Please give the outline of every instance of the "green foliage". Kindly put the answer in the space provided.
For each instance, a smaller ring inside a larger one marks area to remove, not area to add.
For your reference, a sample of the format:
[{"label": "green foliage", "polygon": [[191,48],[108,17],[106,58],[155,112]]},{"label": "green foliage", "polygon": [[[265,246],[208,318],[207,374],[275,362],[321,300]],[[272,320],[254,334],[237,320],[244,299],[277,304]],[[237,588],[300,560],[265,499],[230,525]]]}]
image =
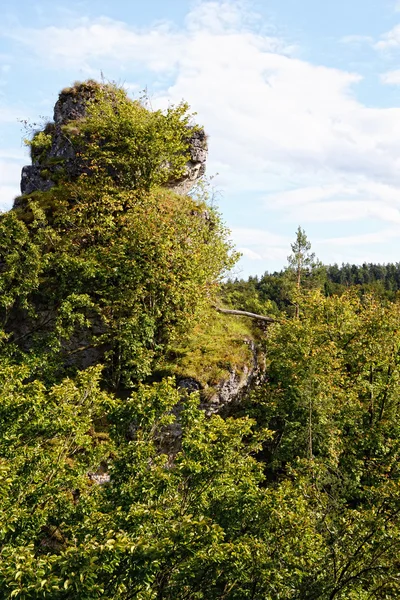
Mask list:
[{"label": "green foliage", "polygon": [[[16,304],[20,307],[27,308],[29,295],[38,287],[42,259],[39,247],[32,238],[28,229],[23,222],[19,220],[15,213],[9,212],[0,216],[0,246],[1,266],[0,289],[0,305],[4,324],[7,320],[11,308]],[[34,211],[32,215],[33,220],[32,229],[36,231],[42,224],[42,215],[40,211]]]},{"label": "green foliage", "polygon": [[295,304],[295,317],[298,318],[300,309],[300,292],[304,287],[306,277],[307,279],[307,288],[316,287],[316,282],[324,273],[322,263],[315,259],[315,254],[311,252],[311,244],[307,238],[304,230],[299,225],[296,235],[296,241],[291,245],[292,253],[288,258],[288,264],[287,275],[289,280],[293,280],[296,289],[291,293]]},{"label": "green foliage", "polygon": [[40,163],[45,160],[47,153],[50,149],[52,144],[52,135],[43,131],[38,131],[33,135],[32,139],[26,139],[25,144],[29,146],[31,151],[31,156],[32,160]]},{"label": "green foliage", "polygon": [[176,375],[177,379],[192,378],[201,384],[204,395],[210,397],[215,393],[215,386],[228,378],[234,370],[238,375],[243,374],[245,368],[252,364],[254,359],[250,345],[255,336],[248,319],[234,319],[213,312],[207,315],[184,337],[171,347],[165,361],[160,365],[165,372]]},{"label": "green foliage", "polygon": [[291,244],[292,253],[288,258],[289,268],[291,268],[295,271],[297,276],[302,275],[304,270],[312,267],[315,259],[315,254],[310,252],[311,248],[311,244],[307,238],[304,230],[299,226],[296,232],[296,238],[295,242]]},{"label": "green foliage", "polygon": [[[87,82],[63,92],[72,102],[79,102],[78,88],[90,98],[86,117],[63,128],[86,167],[79,178],[67,181],[61,168],[57,187],[21,198],[16,209],[0,216],[0,313],[4,329],[0,334],[0,597],[26,600],[111,598],[118,600],[383,600],[400,597],[398,562],[400,531],[400,304],[395,303],[396,269],[370,266],[330,268],[322,293],[324,271],[314,260],[305,232],[299,228],[285,272],[225,284],[220,299],[229,306],[262,314],[276,313],[276,322],[263,332],[249,322],[212,312],[220,280],[236,259],[218,213],[207,205],[207,189],[185,198],[158,186],[180,178],[188,154],[189,118],[185,104],[164,114],[150,111],[140,102],[132,102],[116,87]],[[240,373],[253,359],[248,342],[255,340],[266,359],[267,375],[230,418],[208,417],[199,408],[199,395],[186,396],[171,378],[148,386],[139,382],[159,380],[162,373],[197,379],[207,393],[233,370]],[[44,169],[61,166],[46,164],[53,126],[31,139],[32,152]],[[379,295],[365,293],[379,281]],[[293,320],[293,303],[301,308]],[[361,287],[344,291],[347,283]]]},{"label": "green foliage", "polygon": [[[243,599],[272,597],[277,590],[283,598],[289,598],[293,585],[306,577],[307,570],[315,563],[318,550],[312,537],[313,517],[307,516],[305,499],[294,496],[291,485],[285,484],[277,490],[263,490],[259,485],[262,479],[260,466],[251,456],[269,432],[254,436],[251,421],[205,417],[197,408],[194,396],[182,404],[179,420],[182,431],[181,448],[173,462],[164,450],[172,417],[170,410],[180,399],[168,380],[153,387],[143,386],[126,401],[117,401],[99,391],[96,373],[87,372],[76,385],[68,380],[46,392],[40,384],[21,384],[21,373],[8,371],[1,406],[3,439],[0,445],[2,489],[7,493],[0,498],[3,526],[1,534],[0,592],[4,598],[57,598],[173,599],[186,597]],[[87,473],[95,470],[99,461],[106,461],[111,478],[104,486],[95,485]],[[294,545],[302,562],[295,567],[291,557]],[[99,424],[107,421],[109,435],[100,435]],[[280,562],[281,569],[272,568]]]},{"label": "green foliage", "polygon": [[268,342],[268,383],[256,392],[253,405],[247,409],[263,427],[268,426],[275,431],[273,439],[265,445],[262,453],[268,478],[272,480],[303,474],[310,487],[310,497],[321,512],[318,530],[324,535],[327,552],[318,578],[322,577],[324,593],[306,596],[312,598],[348,598],[351,590],[353,597],[394,598],[400,589],[396,574],[396,542],[400,534],[398,481],[400,402],[398,387],[400,373],[398,361],[400,313],[399,305],[384,306],[372,297],[361,300],[353,292],[341,297],[324,298],[320,293],[314,293],[303,301],[302,317],[298,320],[283,320],[270,331]]},{"label": "green foliage", "polygon": [[[203,218],[203,208],[188,198],[181,198],[168,191],[156,191],[139,202],[134,194],[101,195],[90,189],[74,189],[76,206],[73,211],[60,200],[58,191],[42,195],[45,205],[52,202],[51,223],[44,221],[39,229],[35,221],[26,225],[12,216],[5,215],[1,222],[5,232],[2,256],[7,266],[3,280],[4,293],[3,300],[9,310],[19,310],[24,293],[38,313],[31,326],[36,332],[37,343],[32,339],[33,348],[45,347],[58,355],[61,350],[68,359],[68,351],[74,352],[73,339],[80,335],[83,346],[108,346],[109,376],[116,386],[123,376],[125,383],[147,376],[152,362],[177,335],[189,329],[212,299],[221,271],[230,265],[229,246],[224,240],[225,232],[217,217],[213,215],[213,226]],[[52,308],[52,323],[41,329],[41,307]],[[15,234],[11,236],[11,224],[22,238],[19,246],[15,244]],[[34,262],[27,278],[23,269],[28,260]],[[21,251],[21,244],[26,244],[28,255]],[[6,286],[13,290],[14,295],[6,294]],[[38,205],[31,202],[30,206],[34,211]]]},{"label": "green foliage", "polygon": [[271,274],[267,272],[260,278],[250,276],[247,281],[241,280],[229,281],[222,287],[222,297],[231,307],[241,310],[245,310],[259,314],[272,315],[278,316],[281,311],[288,315],[299,317],[302,290],[319,289],[326,284],[326,269],[311,251],[311,245],[304,231],[299,227],[296,233],[295,242],[291,244],[292,253],[288,258],[288,267],[281,271]]},{"label": "green foliage", "polygon": [[[323,266],[318,262],[310,271],[306,270],[301,280],[302,287],[306,289],[323,289],[325,296],[340,295],[352,288],[356,290],[360,296],[371,294],[377,295],[385,301],[396,301],[400,287],[400,269],[398,263],[384,265],[374,264],[352,265],[348,264]],[[286,269],[280,272],[266,273],[261,277],[249,277],[247,281],[243,280],[228,281],[223,287],[224,300],[233,308],[249,310],[253,312],[263,312],[255,309],[260,308],[269,301],[272,306],[268,308],[267,314],[279,314],[280,310],[288,314],[292,314],[293,310],[292,298],[295,279],[295,271]]]},{"label": "green foliage", "polygon": [[[79,165],[78,176],[73,180],[58,162],[51,173],[58,185],[47,192],[36,192],[19,200],[18,209],[0,217],[0,257],[2,268],[0,310],[10,337],[38,366],[37,374],[50,380],[97,362],[105,363],[107,384],[115,388],[133,385],[151,375],[153,367],[171,345],[195,325],[214,300],[218,283],[236,259],[219,215],[197,195],[195,200],[158,186],[182,177],[188,157],[190,137],[199,129],[190,126],[191,116],[185,103],[164,112],[150,110],[142,101],[131,101],[118,86],[89,81],[62,92],[60,102],[83,103],[86,107],[84,117],[61,126],[63,136],[68,138]],[[35,133],[30,143],[33,153],[51,170],[51,157],[44,158],[56,129],[48,124],[44,131]]]},{"label": "green foliage", "polygon": [[400,289],[400,263],[383,265],[379,264],[365,264],[357,265],[344,264],[340,267],[336,265],[327,266],[327,281],[325,285],[325,292],[327,295],[336,294],[341,294],[350,287],[355,287],[361,295],[367,293],[372,293],[377,294],[382,298],[392,301],[396,300],[397,294]]},{"label": "green foliage", "polygon": [[98,370],[81,374],[75,383],[69,380],[48,390],[39,382],[25,383],[29,373],[27,368],[3,367],[1,371],[0,426],[2,434],[0,438],[0,502],[1,532],[0,589],[2,598],[47,598],[56,593],[58,583],[66,578],[62,569],[57,573],[51,573],[57,557],[79,542],[82,531],[83,518],[94,508],[93,499],[97,491],[87,473],[96,471],[101,461],[109,455],[108,436],[99,435],[99,424],[113,401],[98,389]]},{"label": "green foliage", "polygon": [[229,280],[223,284],[221,296],[223,301],[228,307],[264,315],[273,314],[278,314],[277,303],[269,299],[267,295],[261,290],[260,283],[257,277],[249,277],[248,281],[239,280],[233,281]]},{"label": "green foliage", "polygon": [[190,136],[199,129],[191,126],[193,115],[189,113],[189,106],[185,103],[169,107],[166,112],[149,110],[146,104],[146,98],[133,101],[128,98],[124,90],[114,85],[109,84],[98,87],[88,105],[85,118],[63,125],[63,132],[77,150],[79,159],[86,167],[86,174],[99,183],[117,185],[121,188],[148,190],[155,185],[161,185],[184,176],[186,162],[190,159]]},{"label": "green foliage", "polygon": [[[1,543],[0,586],[1,597],[40,598],[112,598],[147,600],[185,598],[243,600],[273,598],[339,599],[396,597],[400,590],[397,577],[400,501],[398,485],[400,401],[398,392],[400,311],[397,305],[385,307],[372,298],[361,300],[355,295],[327,298],[315,293],[305,298],[301,318],[283,320],[268,332],[268,381],[256,390],[243,418],[206,417],[197,407],[197,395],[181,399],[171,380],[140,388],[127,399],[114,398],[99,390],[99,371],[90,370],[50,388],[31,378],[27,367],[3,367],[1,374],[0,449],[2,539]],[[108,484],[94,484],[102,468],[111,476]]]}]

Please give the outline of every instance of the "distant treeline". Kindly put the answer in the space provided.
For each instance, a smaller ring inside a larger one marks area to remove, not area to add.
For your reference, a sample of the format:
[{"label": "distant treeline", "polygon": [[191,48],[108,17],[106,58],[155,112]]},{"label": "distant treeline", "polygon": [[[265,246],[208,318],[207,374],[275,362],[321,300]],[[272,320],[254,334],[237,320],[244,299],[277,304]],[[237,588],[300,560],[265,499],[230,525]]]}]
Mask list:
[{"label": "distant treeline", "polygon": [[[374,292],[383,298],[394,300],[400,288],[400,263],[381,264],[365,263],[361,265],[350,264],[334,265],[325,266],[320,264],[315,269],[311,269],[304,273],[302,288],[320,288],[326,296],[335,295],[341,295],[350,287],[355,287],[361,294]],[[276,312],[284,310],[290,312],[290,308],[293,304],[292,298],[293,284],[293,272],[290,268],[271,273],[266,272],[260,277],[251,275],[247,280],[238,278],[228,280],[224,285],[223,293],[225,302],[229,305],[246,310]]]},{"label": "distant treeline", "polygon": [[382,283],[385,290],[392,291],[398,291],[400,288],[400,263],[378,264],[369,263],[361,265],[351,265],[347,263],[339,267],[337,264],[326,267],[327,281],[346,286],[372,284],[378,282]]}]

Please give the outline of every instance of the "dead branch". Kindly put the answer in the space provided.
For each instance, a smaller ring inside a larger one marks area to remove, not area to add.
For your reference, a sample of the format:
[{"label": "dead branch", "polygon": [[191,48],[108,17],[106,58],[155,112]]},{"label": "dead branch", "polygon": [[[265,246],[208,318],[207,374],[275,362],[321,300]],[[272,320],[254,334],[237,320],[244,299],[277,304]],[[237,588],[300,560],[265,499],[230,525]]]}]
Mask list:
[{"label": "dead branch", "polygon": [[277,321],[271,317],[266,316],[253,313],[245,311],[237,310],[225,309],[217,307],[215,307],[217,311],[223,314],[242,316],[262,321],[269,323],[273,323]]}]

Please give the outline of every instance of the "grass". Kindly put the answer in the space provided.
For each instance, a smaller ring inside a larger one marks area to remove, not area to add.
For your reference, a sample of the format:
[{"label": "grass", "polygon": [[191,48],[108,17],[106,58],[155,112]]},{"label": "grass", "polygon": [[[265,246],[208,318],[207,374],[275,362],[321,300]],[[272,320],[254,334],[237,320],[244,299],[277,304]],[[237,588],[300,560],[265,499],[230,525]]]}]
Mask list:
[{"label": "grass", "polygon": [[253,363],[253,355],[249,343],[255,337],[251,322],[247,319],[212,312],[201,324],[197,325],[186,339],[171,349],[164,363],[161,367],[163,374],[174,374],[178,379],[192,378],[201,384],[202,392],[205,397],[211,397],[215,392],[216,386],[234,371],[240,375],[243,371],[245,366],[250,367]]}]

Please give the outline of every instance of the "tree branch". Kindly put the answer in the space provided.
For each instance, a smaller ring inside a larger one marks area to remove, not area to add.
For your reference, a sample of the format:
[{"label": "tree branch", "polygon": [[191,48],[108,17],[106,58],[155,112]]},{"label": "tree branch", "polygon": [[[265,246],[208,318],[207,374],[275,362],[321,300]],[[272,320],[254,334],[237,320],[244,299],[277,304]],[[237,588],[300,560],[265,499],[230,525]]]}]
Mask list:
[{"label": "tree branch", "polygon": [[255,319],[269,323],[273,323],[277,321],[271,317],[266,316],[253,313],[245,311],[237,310],[225,309],[217,307],[214,308],[219,312],[223,314],[235,315],[239,316],[243,316]]}]

